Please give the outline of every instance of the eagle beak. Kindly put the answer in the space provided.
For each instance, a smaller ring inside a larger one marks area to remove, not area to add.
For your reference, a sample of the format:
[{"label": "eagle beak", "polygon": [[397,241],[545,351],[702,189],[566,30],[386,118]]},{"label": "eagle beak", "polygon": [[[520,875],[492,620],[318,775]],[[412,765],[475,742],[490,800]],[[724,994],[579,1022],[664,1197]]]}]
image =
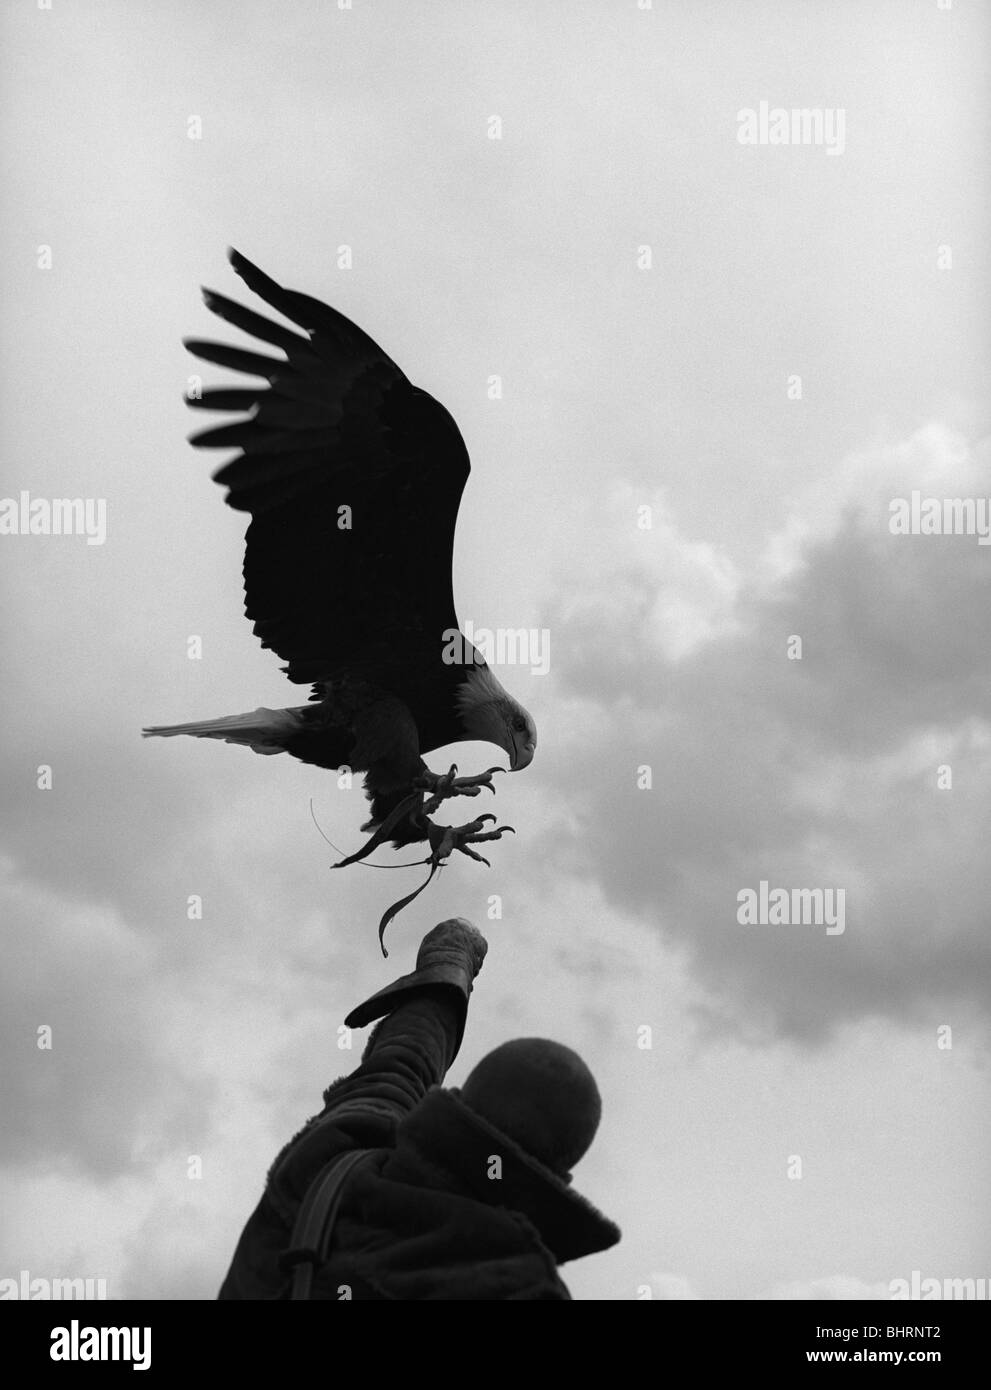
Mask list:
[{"label": "eagle beak", "polygon": [[534,755],[535,747],[534,743],[529,741],[521,745],[517,743],[514,747],[514,754],[511,763],[511,770],[516,771],[527,767],[532,761]]}]

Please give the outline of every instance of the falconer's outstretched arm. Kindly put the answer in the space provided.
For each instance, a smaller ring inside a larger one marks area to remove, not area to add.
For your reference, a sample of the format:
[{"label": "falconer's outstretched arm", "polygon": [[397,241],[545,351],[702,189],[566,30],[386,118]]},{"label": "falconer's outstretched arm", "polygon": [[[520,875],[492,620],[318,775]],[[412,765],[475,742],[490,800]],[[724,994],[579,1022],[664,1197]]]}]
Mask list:
[{"label": "falconer's outstretched arm", "polygon": [[389,1103],[391,1115],[397,1120],[416,1105],[430,1087],[441,1083],[460,1049],[473,982],[487,953],[487,941],[467,920],[454,918],[441,923],[426,936],[420,946],[414,972],[395,981],[350,1012],[345,1023],[355,1029],[381,1018],[367,1043],[359,1069],[325,1093],[326,1108],[342,1106],[349,1095],[360,1093],[369,1083],[384,1082],[398,1092]]},{"label": "falconer's outstretched arm", "polygon": [[345,1021],[354,1028],[382,1019],[370,1037],[358,1069],[327,1088],[324,1107],[283,1149],[271,1168],[263,1195],[243,1231],[229,1271],[219,1295],[221,1299],[277,1298],[284,1279],[280,1264],[297,1213],[310,1185],[328,1160],[355,1149],[390,1147],[396,1126],[432,1086],[441,1084],[460,1047],[472,985],[488,950],[484,937],[465,919],[451,919],[438,925],[422,940],[415,971],[394,982],[354,1009]]},{"label": "falconer's outstretched arm", "polygon": [[289,1144],[272,1169],[268,1187],[291,1200],[298,1199],[330,1152],[355,1147],[375,1147],[387,1141],[392,1129],[423,1097],[431,1087],[442,1083],[459,1050],[465,1026],[469,997],[488,948],[484,936],[465,919],[450,919],[436,926],[424,939],[417,956],[416,969],[372,996],[347,1015],[346,1024],[356,1029],[380,1019],[367,1044],[360,1065],[354,1072],[332,1084],[324,1094],[324,1107]]}]

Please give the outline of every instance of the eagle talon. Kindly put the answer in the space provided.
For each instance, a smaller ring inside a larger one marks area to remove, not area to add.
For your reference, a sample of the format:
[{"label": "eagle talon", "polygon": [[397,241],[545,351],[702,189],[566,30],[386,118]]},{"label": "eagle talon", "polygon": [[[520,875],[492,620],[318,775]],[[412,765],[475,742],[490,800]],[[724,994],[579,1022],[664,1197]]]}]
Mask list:
[{"label": "eagle talon", "polygon": [[512,826],[498,826],[493,829],[485,830],[486,823],[495,822],[497,818],[491,814],[486,814],[460,826],[439,826],[432,823],[427,824],[427,837],[431,847],[430,864],[441,867],[455,850],[489,866],[489,861],[468,846],[476,843],[500,839],[504,833],[516,833]]},{"label": "eagle talon", "polygon": [[457,778],[457,765],[455,764],[444,774],[426,773],[416,780],[415,785],[433,793],[424,804],[423,813],[428,816],[437,811],[444,800],[456,796],[476,797],[483,788],[495,793],[495,789],[491,780],[494,773],[506,771],[500,767],[491,768],[482,773],[472,777]]}]

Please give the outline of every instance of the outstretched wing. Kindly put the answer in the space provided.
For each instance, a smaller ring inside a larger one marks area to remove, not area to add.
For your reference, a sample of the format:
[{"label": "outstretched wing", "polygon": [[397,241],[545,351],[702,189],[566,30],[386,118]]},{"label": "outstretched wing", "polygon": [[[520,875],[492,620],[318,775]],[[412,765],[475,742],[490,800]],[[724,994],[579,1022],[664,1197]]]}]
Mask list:
[{"label": "outstretched wing", "polygon": [[305,337],[213,292],[204,290],[206,305],[220,317],[282,351],[282,358],[195,339],[185,341],[195,356],[259,379],[263,384],[205,391],[187,404],[200,408],[249,413],[248,418],[200,432],[190,439],[196,446],[241,450],[214,477],[228,488],[228,505],[250,513],[244,567],[246,611],[261,642],[284,659],[292,682],[324,684],[340,678],[365,680],[387,687],[406,701],[422,729],[448,702],[456,672],[441,661],[443,631],[457,627],[451,575],[456,516],[470,464],[455,420],[442,405],[416,387],[366,333],[330,307],[306,295],[280,287],[238,253],[229,252],[234,271],[269,305],[305,331]]}]

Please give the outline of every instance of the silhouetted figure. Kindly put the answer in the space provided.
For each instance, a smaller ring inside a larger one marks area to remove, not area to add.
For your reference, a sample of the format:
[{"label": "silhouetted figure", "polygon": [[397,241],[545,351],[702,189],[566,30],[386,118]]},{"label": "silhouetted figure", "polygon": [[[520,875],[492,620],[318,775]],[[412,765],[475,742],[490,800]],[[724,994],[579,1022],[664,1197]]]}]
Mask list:
[{"label": "silhouetted figure", "polygon": [[586,1153],[598,1126],[602,1107],[596,1082],[579,1056],[557,1042],[520,1038],[496,1048],[475,1067],[461,1091],[439,1087],[460,1048],[472,984],[488,949],[482,935],[463,919],[452,919],[434,928],[420,946],[416,970],[378,993],[347,1017],[354,1028],[380,1018],[357,1070],[327,1089],[324,1109],[287,1145],[273,1165],[263,1197],[242,1233],[220,1299],[567,1300],[570,1296],[556,1269],[559,1264],[610,1247],[620,1239],[619,1229],[570,1187],[570,1168]]}]

